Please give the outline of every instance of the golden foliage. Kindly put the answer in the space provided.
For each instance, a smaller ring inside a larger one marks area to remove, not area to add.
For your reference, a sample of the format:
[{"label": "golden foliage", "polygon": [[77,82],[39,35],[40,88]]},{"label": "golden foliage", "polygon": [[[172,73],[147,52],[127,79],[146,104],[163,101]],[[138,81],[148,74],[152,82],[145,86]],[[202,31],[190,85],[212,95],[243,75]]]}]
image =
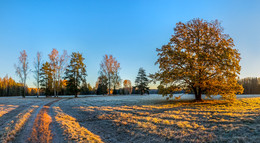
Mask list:
[{"label": "golden foliage", "polygon": [[161,82],[161,85],[167,85],[166,92],[162,92],[162,94],[170,94],[176,91],[184,90],[187,91],[192,91],[195,93],[196,99],[200,100],[202,92],[209,96],[214,95],[220,95],[226,99],[235,99],[235,94],[243,92],[243,87],[236,82],[241,69],[239,63],[241,59],[237,49],[234,49],[233,39],[228,35],[223,33],[223,29],[218,21],[208,22],[202,19],[194,19],[186,23],[179,22],[174,29],[174,34],[167,45],[162,46],[162,48],[157,50],[159,58],[155,64],[159,64],[160,71],[151,76],[156,80]]},{"label": "golden foliage", "polygon": [[119,72],[120,68],[120,64],[116,59],[116,58],[111,55],[105,55],[103,60],[100,65],[100,69],[101,75],[103,75],[107,77],[108,81],[108,92],[109,94],[113,94],[113,91],[110,90],[112,90],[111,87],[114,86],[114,88],[118,86],[119,86],[120,82]]}]

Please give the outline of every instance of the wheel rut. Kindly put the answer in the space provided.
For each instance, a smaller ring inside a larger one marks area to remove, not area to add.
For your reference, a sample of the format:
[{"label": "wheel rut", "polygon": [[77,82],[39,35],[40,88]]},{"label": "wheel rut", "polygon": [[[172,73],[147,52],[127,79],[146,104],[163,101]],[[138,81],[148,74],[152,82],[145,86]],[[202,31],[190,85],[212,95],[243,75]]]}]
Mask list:
[{"label": "wheel rut", "polygon": [[57,102],[61,99],[57,99],[57,100],[52,101],[44,104],[40,106],[30,118],[25,127],[24,128],[15,139],[14,142],[17,143],[30,143],[45,142],[47,143],[52,141],[53,136],[52,131],[50,127],[53,119],[49,114],[50,106],[56,102]]}]

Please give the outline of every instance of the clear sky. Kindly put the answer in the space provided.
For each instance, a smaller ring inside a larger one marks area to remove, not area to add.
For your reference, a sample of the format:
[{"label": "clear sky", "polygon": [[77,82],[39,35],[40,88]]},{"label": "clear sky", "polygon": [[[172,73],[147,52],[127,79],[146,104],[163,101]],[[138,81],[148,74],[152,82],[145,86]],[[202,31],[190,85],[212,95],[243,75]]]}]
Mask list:
[{"label": "clear sky", "polygon": [[[87,80],[93,85],[97,80],[100,62],[105,54],[112,54],[121,64],[121,70],[120,74],[122,79],[129,79],[134,83],[135,78],[140,67],[146,68],[147,73],[154,73],[159,69],[154,64],[157,58],[156,48],[160,48],[164,44],[166,44],[173,33],[173,28],[178,21],[186,22],[194,18],[202,18],[206,20],[213,20],[217,19],[221,21],[226,33],[230,35],[234,40],[237,50],[238,48],[242,58],[241,63],[242,68],[241,73],[241,77],[252,77],[260,76],[260,0],[222,0],[189,1],[179,0],[100,0],[41,0],[0,0],[0,78],[7,74],[17,80],[19,79],[15,74],[14,65],[18,60],[19,52],[23,50],[27,51],[29,58],[29,67],[33,68],[33,61],[36,56],[37,51],[41,51],[46,62],[47,56],[54,47],[61,52],[66,49],[70,55],[73,52],[81,52],[86,59],[87,70],[88,74]],[[33,74],[30,72],[28,85],[33,87]],[[152,89],[156,86],[151,85]]]}]

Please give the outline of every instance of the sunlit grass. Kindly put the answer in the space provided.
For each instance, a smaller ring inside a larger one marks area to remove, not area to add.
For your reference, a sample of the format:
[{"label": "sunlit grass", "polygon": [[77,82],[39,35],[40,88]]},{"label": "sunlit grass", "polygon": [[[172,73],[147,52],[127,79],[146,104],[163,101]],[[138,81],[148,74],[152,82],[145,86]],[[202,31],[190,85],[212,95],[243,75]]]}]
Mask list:
[{"label": "sunlit grass", "polygon": [[38,113],[36,118],[34,122],[32,132],[30,138],[28,140],[32,142],[40,142],[49,143],[51,141],[52,137],[51,131],[49,127],[52,121],[52,119],[48,113],[48,111],[47,113],[49,107],[48,106],[44,106],[39,113]]},{"label": "sunlit grass", "polygon": [[18,107],[20,106],[16,105],[8,105],[0,104],[0,117],[9,112],[17,108]]},{"label": "sunlit grass", "polygon": [[70,116],[62,111],[59,107],[53,107],[55,112],[56,112],[56,116],[55,117],[56,121],[60,124],[64,131],[64,134],[68,135],[68,139],[72,141],[79,142],[85,142],[102,143],[102,142],[101,138],[97,135],[94,134],[85,128],[79,125],[79,124],[76,120],[76,119],[71,116]]},{"label": "sunlit grass", "polygon": [[[161,105],[126,106],[113,107],[111,106],[103,106],[99,107],[95,106],[87,107],[79,107],[80,110],[88,112],[98,112],[101,114],[97,117],[102,120],[111,120],[117,125],[133,135],[141,132],[168,138],[169,140],[173,139],[178,141],[197,142],[203,142],[214,141],[216,137],[222,135],[227,132],[235,131],[241,128],[249,129],[255,134],[259,133],[256,128],[260,126],[256,121],[260,122],[260,98],[246,98],[248,99],[236,100],[235,102],[231,102],[218,100],[207,100],[201,103],[184,101],[178,102],[174,102]],[[224,138],[217,141],[225,141]],[[240,137],[244,138],[245,134]],[[232,141],[240,141],[235,139]]]},{"label": "sunlit grass", "polygon": [[23,112],[18,114],[15,118],[15,119],[10,121],[10,122],[6,124],[5,128],[1,129],[0,128],[2,135],[1,133],[1,137],[0,141],[4,143],[12,141],[15,137],[16,135],[22,128],[28,120],[31,115],[31,113],[39,106],[31,106],[31,107]]}]

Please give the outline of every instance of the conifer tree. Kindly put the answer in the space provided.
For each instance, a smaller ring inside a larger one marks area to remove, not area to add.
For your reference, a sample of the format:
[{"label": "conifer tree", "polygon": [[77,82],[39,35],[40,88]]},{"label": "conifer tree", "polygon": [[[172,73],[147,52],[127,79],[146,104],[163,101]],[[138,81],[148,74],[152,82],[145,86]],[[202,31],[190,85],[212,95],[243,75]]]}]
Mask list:
[{"label": "conifer tree", "polygon": [[77,97],[80,91],[81,84],[85,82],[87,74],[86,73],[86,65],[84,63],[84,59],[82,55],[83,54],[73,52],[71,56],[71,59],[67,69],[66,70],[65,74],[65,78],[67,81],[67,89]]},{"label": "conifer tree", "polygon": [[146,93],[149,94],[149,86],[148,88],[149,81],[146,74],[144,69],[142,68],[140,68],[137,76],[135,82],[135,84],[137,88],[137,92],[142,95]]},{"label": "conifer tree", "polygon": [[100,75],[102,76],[99,76],[97,83],[97,93],[95,94],[100,95],[106,95],[107,94],[109,89],[108,88],[108,78],[104,75]]},{"label": "conifer tree", "polygon": [[53,77],[52,73],[53,74],[51,66],[49,62],[45,62],[42,66],[40,70],[40,85],[41,87],[45,92],[46,97],[50,95],[52,95],[53,87]]}]

